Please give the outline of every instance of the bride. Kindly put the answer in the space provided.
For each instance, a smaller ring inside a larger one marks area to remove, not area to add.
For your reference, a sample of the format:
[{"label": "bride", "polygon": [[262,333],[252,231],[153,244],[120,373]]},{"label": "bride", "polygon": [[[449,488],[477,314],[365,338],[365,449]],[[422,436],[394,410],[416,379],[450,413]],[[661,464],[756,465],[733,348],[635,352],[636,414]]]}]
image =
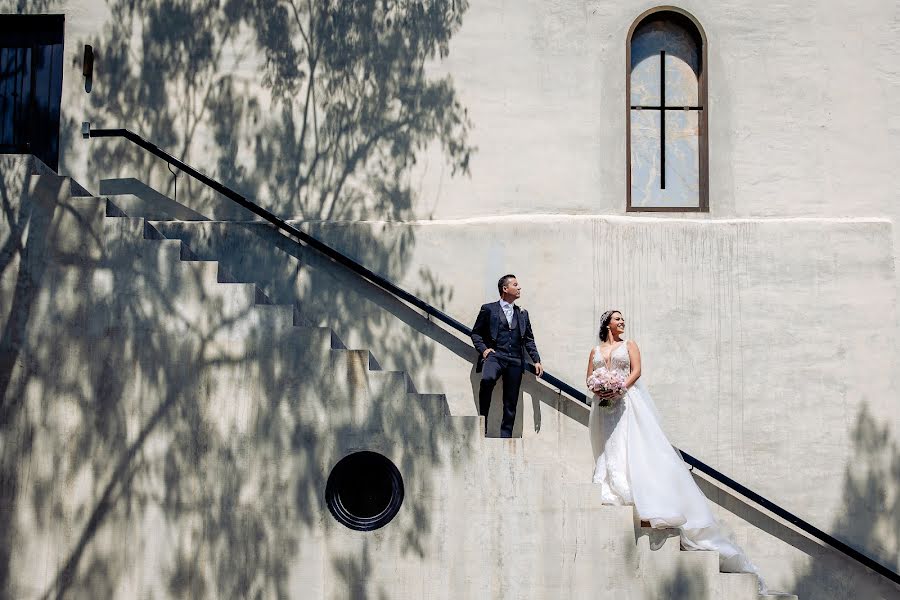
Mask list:
[{"label": "bride", "polygon": [[[639,349],[635,341],[624,339],[625,321],[620,311],[610,310],[602,314],[599,334],[600,344],[591,350],[587,370],[588,386],[594,394],[589,420],[589,428],[595,464],[593,482],[599,484],[602,503],[614,505],[634,505],[639,518],[654,528],[676,528],[680,530],[682,546],[687,549],[719,551],[720,571],[759,573],[742,549],[733,541],[714,517],[706,499],[697,486],[682,459],[663,433],[654,403],[641,381],[641,358]],[[611,391],[594,392],[598,387],[591,375],[599,369],[618,381]],[[765,591],[765,586],[760,577],[760,591]]]}]

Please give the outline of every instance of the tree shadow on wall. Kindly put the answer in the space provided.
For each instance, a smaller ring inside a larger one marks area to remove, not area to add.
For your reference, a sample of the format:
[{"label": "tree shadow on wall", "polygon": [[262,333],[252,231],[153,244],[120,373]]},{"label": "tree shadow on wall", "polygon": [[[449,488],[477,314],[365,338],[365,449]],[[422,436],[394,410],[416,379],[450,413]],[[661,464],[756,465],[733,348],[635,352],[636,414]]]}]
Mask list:
[{"label": "tree shadow on wall", "polygon": [[[19,288],[11,290],[13,313],[6,320],[7,328],[23,321],[29,324],[5,383],[3,438],[17,443],[2,446],[3,590],[9,597],[114,597],[137,585],[157,597],[225,597],[286,596],[301,553],[315,548],[315,533],[329,526],[322,496],[329,467],[339,458],[334,440],[350,439],[396,446],[393,459],[419,492],[404,501],[405,524],[392,524],[400,555],[424,556],[432,527],[429,474],[441,468],[446,445],[466,434],[467,422],[451,420],[438,427],[426,402],[371,402],[351,407],[352,397],[342,393],[341,372],[329,368],[330,331],[314,327],[292,327],[293,307],[254,304],[260,293],[252,284],[221,283],[214,264],[179,261],[181,242],[158,238],[141,219],[104,217],[98,199],[61,200],[49,210],[48,226],[30,229],[41,234],[26,240],[25,254],[41,250],[44,270],[29,268],[33,292],[23,304]],[[359,551],[333,552],[334,566],[352,591],[369,590],[371,570],[350,568],[377,562],[367,545]],[[155,574],[151,583],[134,581],[135,559]],[[40,581],[26,563],[30,557],[36,570],[54,572],[51,581]]]},{"label": "tree shadow on wall", "polygon": [[[900,447],[892,437],[889,426],[879,424],[870,412],[867,404],[863,404],[858,413],[852,435],[852,453],[845,468],[843,494],[837,519],[826,532],[894,571],[898,570],[897,558],[900,554]],[[749,523],[803,552],[808,557],[795,567],[794,582],[776,583],[762,569],[762,575],[772,589],[785,589],[801,598],[842,598],[861,597],[888,600],[900,597],[900,587],[855,561],[784,524],[750,505],[740,497],[734,496],[700,476],[695,476],[698,485],[708,498]],[[679,567],[678,571],[660,585],[659,598],[690,598],[707,597],[702,579]]]},{"label": "tree shadow on wall", "polygon": [[[863,404],[858,414],[852,434],[853,454],[849,457],[844,476],[843,497],[837,519],[827,532],[897,573],[900,568],[900,458],[900,447],[887,426],[882,426],[872,415],[867,404]],[[835,551],[816,545],[810,553],[810,561],[797,578],[794,589],[800,598],[816,598],[828,593],[836,597],[900,598],[900,587]]]},{"label": "tree shadow on wall", "polygon": [[[411,215],[413,198],[408,179],[418,153],[433,142],[441,145],[454,174],[467,174],[473,148],[466,142],[470,123],[449,79],[431,80],[425,74],[426,61],[447,54],[449,39],[461,23],[466,1],[396,2],[320,2],[256,0],[226,2],[175,0],[109,0],[112,18],[100,46],[98,85],[91,99],[99,123],[128,126],[190,164],[192,156],[203,156],[200,169],[250,197],[259,199],[279,215],[307,220],[368,218],[405,219]],[[105,176],[117,174],[136,177],[172,197],[175,181],[154,157],[120,142],[92,141],[92,167]],[[181,176],[177,195],[201,213],[212,205],[203,187]],[[142,36],[137,45],[131,37],[135,30]]]},{"label": "tree shadow on wall", "polygon": [[658,591],[654,597],[670,600],[692,600],[711,597],[711,592],[708,588],[702,573],[690,570],[679,563],[674,574],[665,578],[657,584]]},{"label": "tree shadow on wall", "polygon": [[[235,308],[218,283],[202,276],[204,268],[172,267],[171,241],[140,239],[144,227],[137,219],[105,219],[97,238],[62,252],[50,242],[55,258],[26,295],[15,289],[5,325],[28,331],[21,346],[3,346],[11,355],[2,436],[21,442],[3,452],[4,515],[0,588],[8,595],[109,597],[123,593],[138,547],[163,543],[171,562],[151,565],[165,585],[148,591],[158,597],[226,597],[285,596],[296,554],[306,535],[321,525],[323,491],[333,428],[342,426],[339,418],[309,419],[335,409],[315,393],[329,382],[300,376],[315,358],[315,328],[274,328],[256,318],[260,307]],[[97,125],[129,127],[186,161],[201,154],[216,162],[197,166],[249,196],[260,198],[277,214],[307,219],[410,218],[415,200],[408,179],[418,151],[439,143],[456,174],[469,172],[468,121],[449,80],[428,81],[423,63],[443,53],[466,8],[466,2],[344,2],[109,0],[112,17],[99,39],[85,40],[99,51],[91,106]],[[175,181],[159,160],[122,142],[96,139],[90,146],[92,172],[133,177],[175,196]],[[426,472],[438,459],[441,441],[457,434],[450,429],[437,431],[427,414],[413,409],[388,422],[384,437],[421,440],[422,452],[404,454],[399,462],[404,472]],[[393,279],[405,272],[415,240],[411,235],[389,242],[374,233],[360,243],[362,258]],[[23,589],[8,570],[17,538],[45,550],[53,581],[39,589]],[[403,533],[405,553],[421,553],[430,525],[426,500],[409,497],[403,507],[415,514],[415,527]],[[177,196],[199,213],[219,206],[197,183],[179,176]],[[232,385],[247,378],[264,382],[254,393],[231,396]],[[402,363],[411,350],[398,341],[381,360]],[[54,219],[78,217],[75,204],[64,201],[54,210]],[[75,220],[50,227],[55,234],[88,226]],[[420,370],[434,358],[427,348],[415,348]],[[374,556],[346,556],[347,564],[373,564]],[[231,423],[222,420],[236,405],[245,412]],[[10,250],[21,254],[31,242],[21,237]],[[338,304],[345,315],[354,314],[350,297]],[[367,589],[367,581],[347,581],[352,589]]]},{"label": "tree shadow on wall", "polygon": [[[468,142],[470,122],[449,78],[427,78],[425,63],[448,54],[450,38],[460,26],[469,2],[463,0],[320,2],[293,0],[192,1],[188,0],[108,0],[112,17],[98,46],[97,84],[90,98],[99,123],[127,125],[188,163],[196,156],[197,167],[284,217],[293,217],[314,234],[316,221],[403,221],[424,216],[416,211],[416,196],[410,180],[419,152],[439,145],[454,175],[467,175],[473,148]],[[244,219],[256,217],[185,176],[173,176],[155,157],[125,142],[105,139],[90,142],[91,170],[109,176],[133,177],[207,218]],[[260,278],[259,268],[273,262],[269,248],[240,248],[247,255],[225,266],[241,280],[259,282],[276,302],[299,302],[311,313],[319,299],[312,292],[332,278],[315,270],[301,274],[296,264],[280,264]],[[372,228],[328,237],[329,243],[391,281],[402,281],[417,241],[413,229],[391,232]],[[387,357],[380,348],[378,359],[403,369],[415,367],[415,375],[426,371],[431,352],[420,348],[403,348],[405,340],[388,341]],[[372,340],[384,341],[387,316],[376,313],[352,324],[354,340],[368,348]],[[353,317],[358,297],[341,289],[328,297],[334,312]],[[434,286],[437,277],[426,268],[419,275],[431,304],[440,305],[448,291]],[[256,268],[253,279],[242,274],[242,266]],[[229,262],[226,253],[207,256]]]},{"label": "tree shadow on wall", "polygon": [[[896,572],[898,568],[897,557],[900,552],[900,540],[897,533],[900,529],[900,448],[892,438],[888,427],[879,425],[864,403],[858,414],[852,434],[853,450],[845,469],[843,494],[838,518],[831,527],[826,528],[820,523],[813,523],[831,535]],[[900,592],[897,586],[853,560],[798,531],[700,476],[694,475],[695,480],[707,498],[759,529],[792,546],[807,556],[794,570],[796,574],[792,581],[776,582],[766,578],[770,588],[788,590],[802,598],[849,597],[896,598]]]},{"label": "tree shadow on wall", "polygon": [[59,0],[15,0],[15,8],[10,10],[19,14],[40,13],[55,8],[59,5]]},{"label": "tree shadow on wall", "polygon": [[[0,195],[3,229],[6,234],[0,255],[0,314],[2,321],[2,334],[0,338],[0,438],[3,442],[3,451],[0,455],[0,551],[0,595],[7,597],[5,584],[9,581],[11,556],[16,540],[14,521],[14,508],[19,489],[19,464],[16,454],[29,452],[33,434],[31,426],[16,430],[10,425],[18,408],[16,400],[23,392],[12,384],[12,375],[23,345],[30,314],[35,300],[35,279],[40,280],[42,270],[43,256],[41,240],[46,234],[50,218],[45,206],[20,205],[22,197],[30,195],[29,178],[5,161],[0,175]],[[15,446],[16,451],[8,450],[9,446]],[[30,252],[23,252],[27,244]]]}]

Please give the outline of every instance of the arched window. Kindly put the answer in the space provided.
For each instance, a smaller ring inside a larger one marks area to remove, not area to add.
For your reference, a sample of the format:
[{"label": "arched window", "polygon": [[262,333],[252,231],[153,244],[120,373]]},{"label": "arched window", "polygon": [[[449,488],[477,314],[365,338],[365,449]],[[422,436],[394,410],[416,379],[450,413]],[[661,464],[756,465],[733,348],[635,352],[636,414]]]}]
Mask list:
[{"label": "arched window", "polygon": [[627,84],[628,112],[628,211],[708,211],[707,160],[707,121],[705,59],[705,37],[701,28],[693,17],[679,9],[667,7],[648,11],[639,17],[630,29],[627,42],[628,79]]}]

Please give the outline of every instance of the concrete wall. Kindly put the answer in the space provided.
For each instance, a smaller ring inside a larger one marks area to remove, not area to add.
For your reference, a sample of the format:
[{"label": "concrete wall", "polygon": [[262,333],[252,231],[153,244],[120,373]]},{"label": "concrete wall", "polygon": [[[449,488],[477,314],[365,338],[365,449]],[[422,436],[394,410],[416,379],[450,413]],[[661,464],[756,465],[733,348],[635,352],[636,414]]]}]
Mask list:
[{"label": "concrete wall", "polygon": [[[636,526],[631,508],[599,506],[593,485],[574,475],[538,439],[485,439],[479,417],[449,415],[443,396],[413,392],[406,374],[378,368],[369,351],[344,349],[330,328],[300,325],[291,304],[271,304],[254,284],[228,281],[230,274],[134,217],[109,216],[102,198],[71,198],[66,180],[57,176],[9,177],[9,161],[4,161],[2,190],[11,210],[10,230],[21,223],[20,247],[0,272],[3,333],[0,349],[0,531],[0,590],[4,597],[323,598],[595,597],[602,593],[635,600],[659,598],[752,600],[757,597],[754,576],[719,573],[716,553],[680,551],[672,531],[645,532]],[[336,461],[360,449],[379,452],[395,463],[404,481],[404,501],[393,522],[374,532],[351,531],[332,520],[324,501],[325,482]],[[585,431],[577,418],[546,425],[562,441],[564,429]],[[847,573],[856,590],[871,588]]]},{"label": "concrete wall", "polygon": [[[51,177],[11,182],[5,188],[24,247],[3,267],[3,546],[12,596],[39,596],[47,591],[122,597],[189,594],[199,597],[262,590],[264,594],[364,597],[377,591],[391,597],[419,595],[441,581],[433,595],[515,592],[522,597],[593,594],[599,589],[633,598],[742,598],[724,585],[747,586],[716,574],[710,559],[634,535],[627,513],[598,506],[586,479],[590,469],[584,410],[529,379],[523,388],[519,441],[480,440],[473,417],[475,377],[470,349],[414,311],[312,254],[297,250],[260,224],[153,222],[148,230],[141,218],[103,218],[105,203],[95,198],[69,199],[66,181]],[[785,505],[808,502],[813,483],[816,502],[797,510],[830,521],[836,534],[875,554],[891,550],[891,463],[898,449],[866,401],[854,402],[854,393],[879,395],[877,380],[836,398],[824,384],[816,404],[823,415],[812,429],[808,395],[792,393],[793,383],[753,396],[753,383],[735,384],[716,391],[745,414],[729,419],[708,410],[710,395],[656,396],[668,424],[701,424],[687,439],[673,434],[676,443],[703,457],[704,445],[715,452],[738,439],[732,467],[745,467],[742,480]],[[895,588],[700,478],[703,489],[774,588],[800,592],[805,597],[842,598],[854,592],[889,599]],[[377,449],[400,465],[409,494],[398,521],[372,537],[349,532],[333,523],[320,500],[328,470],[339,458],[356,449]],[[648,373],[657,365],[713,388],[718,375],[685,374],[689,361],[644,343]],[[363,225],[341,231],[321,224],[319,234],[355,253],[371,248]],[[881,339],[870,340],[870,354],[855,346],[823,351],[822,361],[868,362],[877,371]],[[585,219],[587,232],[606,227],[603,239],[640,234],[627,228],[631,221]],[[766,249],[760,227],[734,228],[747,255]],[[853,222],[829,231],[836,242],[860,225],[877,249],[883,224]],[[875,320],[884,309],[877,286],[867,288],[858,312]],[[371,371],[368,351],[332,350],[330,323],[349,347],[369,346],[385,371]],[[417,390],[447,393],[451,415],[437,410],[445,405],[435,396],[409,394],[405,378],[389,369],[408,368]],[[570,343],[571,368],[548,360],[548,367],[577,379],[584,350]],[[448,285],[418,291],[453,312],[457,302]],[[538,338],[544,352],[567,354],[565,337],[549,336],[538,323]],[[819,270],[819,286],[856,285],[855,276]],[[831,427],[836,449],[821,440],[831,421],[854,414],[851,433]],[[579,311],[580,295],[554,298],[557,310]],[[803,267],[803,257],[783,261],[779,269]],[[855,270],[864,273],[880,267],[856,259]],[[826,261],[830,267],[846,261],[839,251]],[[750,346],[764,363],[769,347]],[[388,240],[403,239],[396,230],[379,232]],[[682,338],[683,355],[691,358],[690,338]],[[773,410],[774,398],[791,410]]]},{"label": "concrete wall", "polygon": [[[890,173],[897,156],[897,112],[892,101],[898,86],[895,35],[898,20],[896,2],[839,2],[760,3],[688,1],[676,5],[696,16],[708,37],[710,216],[835,216],[880,215],[894,210]],[[471,180],[440,180],[440,185],[422,185],[435,217],[540,213],[618,214],[625,210],[625,37],[634,19],[655,3],[535,2],[473,2],[447,59],[435,67],[435,72],[450,75],[475,124],[470,139],[480,149],[473,159]]]},{"label": "concrete wall", "polygon": [[[326,48],[324,57],[335,62],[343,49],[352,66],[382,77],[386,97],[407,101],[405,94],[435,92],[417,116],[437,119],[408,130],[415,153],[396,145],[394,158],[418,157],[415,167],[396,163],[395,184],[408,192],[409,211],[393,217],[443,218],[532,213],[622,213],[625,194],[625,36],[634,19],[653,3],[479,1],[467,3],[433,3],[441,17],[418,22],[405,11],[366,18],[348,9],[338,17],[349,23],[373,23],[392,33],[400,23],[415,49],[403,54],[382,38],[364,39],[354,53],[342,47]],[[209,172],[230,181],[248,195],[269,201],[286,215],[311,217],[317,208],[295,199],[320,182],[271,181],[301,172],[316,155],[301,154],[299,126],[305,99],[303,40],[292,15],[274,11],[260,16],[256,1],[237,2],[223,12],[195,3],[53,0],[19,3],[7,0],[0,5],[4,11],[61,12],[67,15],[62,169],[96,192],[100,180],[118,174],[153,177],[172,185],[161,167],[106,140],[80,141],[80,122],[130,127]],[[694,0],[678,5],[694,15],[706,31],[708,46],[711,216],[861,216],[895,214],[891,173],[897,157],[897,117],[894,102],[898,85],[897,6],[890,0],[860,3],[845,1],[782,3],[703,2]],[[391,190],[364,184],[337,201],[367,205],[360,213],[375,220],[391,213],[382,205]],[[384,134],[351,172],[362,179],[379,175],[380,144],[398,140]],[[402,92],[390,85],[401,80],[388,59],[403,57],[410,71],[424,70],[419,86]],[[94,45],[96,60],[92,92],[85,92],[80,63],[84,43]],[[394,116],[364,91],[348,86],[339,90],[391,122]],[[468,176],[450,176],[468,153],[447,148],[453,144],[469,150]],[[317,83],[331,81],[338,63],[319,64]],[[323,18],[300,12],[300,23],[315,27]],[[358,114],[355,129],[374,125]],[[443,96],[427,85],[444,80]],[[330,97],[318,97],[315,104],[321,112]],[[275,98],[287,99],[287,113]]]},{"label": "concrete wall", "polygon": [[[897,206],[892,175],[898,156],[898,7],[896,2],[682,3],[703,25],[709,45],[710,212],[687,219],[665,215],[625,217],[625,35],[636,16],[653,4],[509,2],[434,3],[442,11],[417,16],[409,6],[368,18],[342,2],[340,22],[361,24],[352,32],[330,29],[322,15],[261,10],[256,2],[234,3],[228,11],[196,3],[38,1],[24,10],[67,13],[61,168],[94,192],[133,177],[206,217],[240,216],[181,175],[176,182],[160,162],[112,140],[80,141],[80,122],[129,127],[280,213],[297,218],[373,268],[436,302],[462,321],[470,320],[479,303],[492,298],[495,279],[508,270],[520,275],[548,367],[577,383],[599,312],[612,305],[625,311],[632,334],[645,350],[647,376],[674,442],[896,567],[900,562],[896,519],[897,399]],[[427,370],[402,355],[413,334],[380,335],[398,325],[374,309],[363,323],[348,322],[347,305],[329,314],[326,294],[318,316],[346,329],[348,339],[374,348],[449,396],[454,410],[471,407],[471,372],[463,359],[429,360]],[[297,22],[325,42],[309,96],[310,71]],[[85,42],[96,48],[93,91],[85,93],[79,57]],[[827,569],[804,571],[793,564],[797,581],[821,581]],[[302,292],[333,289],[320,278],[303,284]],[[0,10],[23,10],[18,2],[5,1]]]},{"label": "concrete wall", "polygon": [[[893,565],[897,541],[891,518],[898,487],[889,469],[897,454],[891,385],[892,338],[880,324],[895,318],[889,223],[883,220],[668,221],[664,229],[647,219],[603,218],[563,219],[524,217],[507,224],[506,238],[485,243],[494,222],[348,225],[300,224],[364,263],[392,273],[398,253],[382,253],[370,240],[376,236],[390,247],[415,243],[416,253],[400,271],[410,274],[397,282],[463,321],[472,321],[478,304],[491,298],[491,290],[456,284],[460,279],[484,280],[494,268],[488,258],[495,251],[512,263],[525,288],[522,304],[530,310],[546,369],[579,386],[599,313],[610,305],[625,311],[631,336],[642,346],[645,380],[655,398],[673,443],[810,521]],[[182,239],[202,259],[218,258],[236,280],[258,282],[273,300],[294,303],[303,322],[332,327],[353,347],[370,347],[385,368],[409,371],[419,389],[446,394],[453,415],[474,415],[477,384],[469,345],[394,299],[311,253],[283,243],[264,226],[156,221],[153,225],[166,236]],[[809,556],[824,557],[802,537],[762,515],[751,506],[707,484],[703,491],[723,508],[719,514],[737,532],[767,576],[783,588],[818,596],[864,584],[846,564],[833,562],[826,568]],[[586,479],[591,469],[584,414],[556,399],[555,392],[529,379],[523,390],[518,428],[530,449],[559,464],[573,479]],[[835,335],[833,314],[852,314],[852,327],[869,333],[857,336]],[[587,250],[589,261],[572,261],[550,241],[561,239]],[[815,254],[804,251],[827,235],[829,247]],[[601,300],[594,292],[603,281],[609,291]],[[540,264],[566,265],[555,270],[541,270]]]}]

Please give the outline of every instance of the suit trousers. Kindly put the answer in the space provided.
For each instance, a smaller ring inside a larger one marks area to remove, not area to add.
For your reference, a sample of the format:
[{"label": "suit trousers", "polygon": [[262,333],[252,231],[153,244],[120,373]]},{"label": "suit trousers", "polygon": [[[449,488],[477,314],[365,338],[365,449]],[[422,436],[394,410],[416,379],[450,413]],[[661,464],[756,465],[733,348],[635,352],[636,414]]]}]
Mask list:
[{"label": "suit trousers", "polygon": [[491,401],[492,393],[498,380],[502,378],[503,382],[503,415],[501,421],[501,438],[511,438],[516,414],[519,391],[524,371],[524,365],[521,360],[500,355],[492,351],[484,361],[479,392],[479,414],[485,417],[486,424]]}]

